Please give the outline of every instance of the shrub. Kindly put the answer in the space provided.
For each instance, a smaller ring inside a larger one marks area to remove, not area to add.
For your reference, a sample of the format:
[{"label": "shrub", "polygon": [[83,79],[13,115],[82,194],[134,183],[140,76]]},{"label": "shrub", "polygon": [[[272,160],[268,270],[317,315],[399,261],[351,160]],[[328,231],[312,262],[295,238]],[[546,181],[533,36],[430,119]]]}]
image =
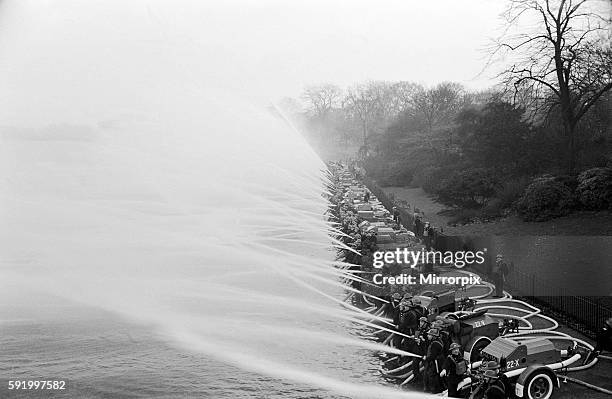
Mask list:
[{"label": "shrub", "polygon": [[495,205],[502,209],[511,208],[515,203],[523,194],[525,190],[529,184],[529,179],[525,177],[509,180],[501,184],[501,186],[496,190],[495,197],[499,202]]},{"label": "shrub", "polygon": [[439,199],[443,202],[452,205],[457,205],[467,207],[480,207],[484,205],[491,199],[495,192],[497,186],[497,182],[493,171],[483,168],[472,168],[446,174],[444,179],[438,190]]},{"label": "shrub", "polygon": [[444,178],[446,173],[443,169],[438,167],[431,166],[422,168],[416,171],[412,180],[412,185],[418,187],[422,187],[425,192],[432,193],[437,193],[440,189],[443,183]]},{"label": "shrub", "polygon": [[567,185],[553,177],[545,176],[534,180],[527,188],[517,203],[517,209],[525,221],[544,221],[556,217],[565,215],[571,212],[575,203],[572,191]]},{"label": "shrub", "polygon": [[482,211],[482,215],[485,219],[497,217],[502,216],[503,212],[506,207],[501,199],[497,198],[493,198],[483,207]]},{"label": "shrub", "polygon": [[381,184],[385,186],[403,186],[408,185],[411,181],[413,177],[411,169],[406,169],[403,164],[397,163],[390,163],[384,175],[380,179]]},{"label": "shrub", "polygon": [[583,206],[587,209],[601,210],[606,209],[612,209],[612,168],[601,167],[587,170],[581,173],[578,177],[578,185],[576,188],[576,192],[578,199]]},{"label": "shrub", "polygon": [[554,180],[563,184],[567,186],[573,192],[575,191],[578,185],[578,181],[576,177],[577,176],[567,175],[562,175],[554,178]]},{"label": "shrub", "polygon": [[422,168],[420,169],[419,169],[414,173],[413,178],[411,182],[411,186],[419,187],[423,187],[425,183],[429,178],[431,171],[428,170],[432,168]]},{"label": "shrub", "polygon": [[403,186],[409,184],[413,177],[413,170],[405,165],[405,162],[401,162],[397,160],[390,160],[380,156],[378,157],[369,157],[366,161],[365,167],[368,174],[376,179],[380,185],[384,187],[389,186]]},{"label": "shrub", "polygon": [[481,218],[482,218],[482,214],[480,210],[476,209],[468,208],[463,209],[459,209],[453,213],[452,217],[449,219],[448,224],[451,225],[464,224],[468,224],[473,222]]}]

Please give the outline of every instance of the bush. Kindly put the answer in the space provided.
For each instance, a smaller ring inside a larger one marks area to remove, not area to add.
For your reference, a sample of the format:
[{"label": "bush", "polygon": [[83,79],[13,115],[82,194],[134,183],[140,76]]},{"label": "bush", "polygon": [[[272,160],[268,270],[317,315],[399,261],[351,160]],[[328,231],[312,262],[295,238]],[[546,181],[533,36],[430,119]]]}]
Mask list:
[{"label": "bush", "polygon": [[579,202],[587,209],[599,210],[608,209],[612,209],[612,168],[603,167],[586,170],[578,176],[578,184],[576,188],[576,192]]},{"label": "bush", "polygon": [[413,177],[411,169],[407,169],[402,165],[398,163],[391,163],[383,176],[380,177],[380,183],[384,186],[403,186],[408,185],[411,181]]},{"label": "bush", "polygon": [[467,208],[465,209],[459,209],[453,213],[452,217],[449,219],[448,224],[451,225],[462,225],[471,223],[477,220],[482,218],[482,214],[480,210],[476,209]]},{"label": "bush", "polygon": [[571,212],[575,203],[572,191],[566,184],[553,177],[548,176],[535,179],[527,188],[517,203],[517,209],[525,221],[544,221],[556,217],[565,215]]},{"label": "bush", "polygon": [[576,177],[577,176],[566,175],[562,175],[560,176],[554,177],[554,180],[563,184],[567,186],[574,193],[578,185],[578,181]]},{"label": "bush", "polygon": [[425,167],[417,170],[414,175],[411,184],[416,187],[421,187],[425,191],[429,193],[437,193],[441,187],[446,173],[443,169],[438,167],[431,166],[429,167]]},{"label": "bush", "polygon": [[495,197],[499,202],[495,205],[501,209],[512,208],[517,200],[522,196],[525,190],[529,184],[529,179],[525,177],[516,179],[509,180],[501,184],[497,191],[496,189]]},{"label": "bush", "polygon": [[483,218],[487,219],[502,216],[505,208],[504,204],[502,200],[498,198],[493,198],[484,206],[482,210],[482,214]]},{"label": "bush", "polygon": [[495,193],[497,186],[497,182],[493,171],[483,168],[473,168],[445,174],[445,177],[438,191],[439,200],[449,205],[457,205],[465,207],[481,207],[487,203]]},{"label": "bush", "polygon": [[384,157],[377,156],[379,157],[371,157],[366,160],[365,168],[369,176],[371,176],[375,178],[381,186],[404,186],[410,183],[413,178],[413,170],[408,167],[403,163],[397,160],[389,160]]}]

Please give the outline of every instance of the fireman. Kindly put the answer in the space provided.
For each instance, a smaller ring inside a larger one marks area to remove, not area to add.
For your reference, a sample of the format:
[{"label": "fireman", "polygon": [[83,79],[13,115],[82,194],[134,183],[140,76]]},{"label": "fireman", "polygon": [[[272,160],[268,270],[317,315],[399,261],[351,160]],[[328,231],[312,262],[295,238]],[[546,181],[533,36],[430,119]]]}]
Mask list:
[{"label": "fireman", "polygon": [[452,343],[450,346],[450,353],[445,360],[442,371],[440,374],[441,377],[445,376],[448,390],[448,397],[459,397],[457,390],[458,385],[467,374],[468,369],[467,362],[460,353],[461,347],[458,343]]},{"label": "fireman", "polygon": [[417,324],[417,322],[412,311],[413,309],[413,301],[411,293],[406,293],[402,299],[400,303],[400,310],[399,323],[398,327],[399,331],[405,334],[413,334]]},{"label": "fireman", "polygon": [[450,334],[446,329],[446,323],[442,320],[436,319],[432,324],[432,328],[438,330],[440,339],[443,344],[443,350],[445,354],[449,352],[452,341]]},{"label": "fireman", "polygon": [[417,329],[415,333],[415,337],[424,341],[426,337],[426,334],[429,329],[429,324],[428,320],[425,316],[421,316],[419,319],[419,324]]},{"label": "fireman", "polygon": [[[422,316],[419,320],[419,325],[416,330],[414,336],[414,344],[411,351],[416,354],[422,356],[425,354],[427,346],[427,332],[429,329],[429,325],[428,321],[426,317]],[[417,358],[413,358],[412,369],[415,383],[420,383],[423,377],[420,368],[421,362],[421,358]]]},{"label": "fireman", "polygon": [[423,379],[424,381],[424,392],[437,393],[441,391],[439,375],[441,371],[441,362],[443,359],[443,345],[439,338],[439,334],[437,330],[432,328],[427,333],[428,346],[426,353],[423,357],[425,367]]},{"label": "fireman", "polygon": [[612,317],[607,319],[603,327],[597,337],[597,344],[595,350],[600,352],[606,350],[612,350]]},{"label": "fireman", "polygon": [[390,315],[393,321],[393,323],[396,327],[397,328],[399,327],[400,305],[401,295],[397,292],[392,294],[390,308]]},{"label": "fireman", "polygon": [[[408,312],[411,306],[411,298],[410,294],[405,294],[399,303],[399,310],[397,320],[397,331],[403,334],[408,335],[410,334],[407,321],[408,321]],[[403,337],[396,333],[393,343],[395,347],[400,347],[402,343]]]},{"label": "fireman", "polygon": [[421,305],[421,300],[418,298],[413,298],[412,301],[412,307],[419,315],[424,316],[425,314],[423,307]]},{"label": "fireman", "polygon": [[602,352],[607,350],[612,352],[612,317],[606,320],[603,326],[600,331],[597,335],[596,341],[596,345],[594,349],[587,358],[585,363],[589,363],[595,358]]}]

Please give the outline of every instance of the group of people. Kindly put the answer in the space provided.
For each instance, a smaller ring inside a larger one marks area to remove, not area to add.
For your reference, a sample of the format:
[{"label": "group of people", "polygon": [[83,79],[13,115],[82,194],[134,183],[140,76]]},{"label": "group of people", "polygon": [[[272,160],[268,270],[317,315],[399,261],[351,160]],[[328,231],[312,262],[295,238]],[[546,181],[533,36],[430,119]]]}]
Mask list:
[{"label": "group of people", "polygon": [[[420,356],[405,361],[412,360],[412,369],[414,377],[414,383],[422,385],[425,392],[438,393],[447,387],[449,397],[458,397],[457,386],[470,372],[459,343],[453,342],[447,319],[440,317],[430,321],[427,317],[427,310],[421,305],[420,300],[409,293],[402,295],[396,292],[391,298],[388,316],[392,318],[398,332],[393,339],[394,346]],[[339,239],[356,251],[342,250],[342,255],[345,261],[354,265],[368,265],[368,259],[377,249],[377,239],[375,231],[371,231],[360,229],[357,211],[352,201],[348,201],[346,197],[348,190],[342,183],[339,173],[335,173],[329,190],[334,194],[330,199],[331,205],[330,210],[335,222],[340,222],[339,229],[345,234]],[[496,396],[496,392],[506,392],[508,384],[503,382],[503,374],[499,373],[500,367],[488,362],[480,372],[479,378],[487,382],[486,391],[489,399],[503,398],[507,396]],[[417,217],[415,221],[415,235],[422,237],[429,248],[434,244],[437,230]],[[391,215],[395,223],[401,224],[400,210],[393,208]],[[370,201],[370,192],[365,188],[361,201],[366,203]],[[359,282],[353,281],[354,288],[361,289]],[[338,165],[337,171],[342,172],[342,166]]]},{"label": "group of people", "polygon": [[423,222],[420,215],[417,215],[414,220],[414,226],[413,230],[416,236],[422,239],[427,249],[438,248],[440,243],[439,242],[443,234],[443,230],[435,228],[428,222]]},{"label": "group of people", "polygon": [[[420,299],[408,293],[403,295],[395,293],[391,296],[390,309],[390,315],[397,330],[401,335],[394,336],[394,346],[419,356],[402,359],[406,361],[412,361],[413,384],[421,384],[426,393],[438,393],[447,388],[449,397],[460,397],[458,390],[459,383],[470,374],[467,360],[464,358],[461,346],[453,340],[450,327],[451,323],[445,318],[438,316],[432,322],[428,319],[426,310],[421,305]],[[510,388],[506,376],[501,372],[503,368],[496,362],[492,361],[483,363],[481,368],[475,371],[485,398],[491,399],[506,398]]]},{"label": "group of people", "polygon": [[[426,312],[421,305],[419,298],[415,298],[406,293],[403,297],[398,293],[394,293],[391,299],[391,316],[398,332],[402,334],[395,337],[395,345],[404,350],[422,356],[412,358],[413,383],[417,384],[422,383],[424,391],[434,393],[440,392],[442,385],[440,380],[443,367],[445,363],[445,354],[452,344],[450,335],[444,327],[444,322],[441,318],[430,322],[426,316]],[[421,372],[421,364],[424,366]]]}]

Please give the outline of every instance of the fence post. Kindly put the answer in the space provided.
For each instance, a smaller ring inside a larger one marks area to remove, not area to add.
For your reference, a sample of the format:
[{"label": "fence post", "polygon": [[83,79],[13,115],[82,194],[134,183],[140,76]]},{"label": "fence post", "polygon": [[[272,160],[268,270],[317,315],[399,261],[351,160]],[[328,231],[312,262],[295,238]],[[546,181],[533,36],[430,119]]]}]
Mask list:
[{"label": "fence post", "polygon": [[600,323],[602,323],[603,315],[603,310],[601,304],[601,298],[597,297],[596,298],[596,313],[595,330],[596,332],[599,331],[601,326]]}]

